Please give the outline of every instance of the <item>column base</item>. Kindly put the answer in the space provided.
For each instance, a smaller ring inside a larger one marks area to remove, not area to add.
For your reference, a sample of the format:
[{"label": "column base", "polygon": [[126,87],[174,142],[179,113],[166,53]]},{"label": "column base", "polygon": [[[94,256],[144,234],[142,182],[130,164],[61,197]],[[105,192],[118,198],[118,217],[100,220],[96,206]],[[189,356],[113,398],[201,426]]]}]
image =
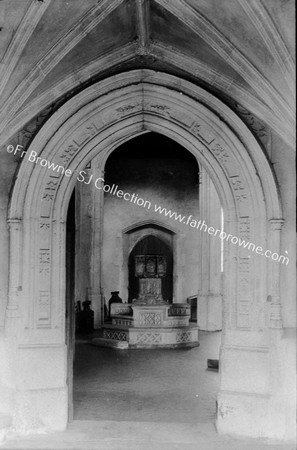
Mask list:
[{"label": "column base", "polygon": [[275,408],[275,404],[273,396],[257,394],[221,391],[218,396],[217,403],[217,414],[216,425],[218,433],[242,437],[274,439],[284,441],[290,439],[285,434],[285,410]]},{"label": "column base", "polygon": [[222,330],[222,298],[221,294],[206,293],[206,294],[198,295],[197,302],[197,322],[199,330],[208,331],[218,331]]},{"label": "column base", "polygon": [[52,389],[44,389],[17,391],[16,396],[16,410],[13,419],[13,427],[21,434],[25,434],[29,432],[36,432],[45,430],[62,431],[66,429],[68,421],[68,390],[65,386],[64,388]]}]

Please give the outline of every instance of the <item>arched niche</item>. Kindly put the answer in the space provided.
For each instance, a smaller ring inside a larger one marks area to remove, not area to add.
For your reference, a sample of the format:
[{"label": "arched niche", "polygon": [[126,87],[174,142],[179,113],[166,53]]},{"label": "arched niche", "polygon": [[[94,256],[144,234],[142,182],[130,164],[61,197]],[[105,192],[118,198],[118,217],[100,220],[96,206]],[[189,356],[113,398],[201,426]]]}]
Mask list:
[{"label": "arched niche", "polygon": [[[67,349],[65,343],[65,223],[68,203],[79,172],[96,156],[99,171],[103,170],[105,162],[111,152],[122,143],[140,134],[152,131],[163,134],[175,140],[193,154],[209,174],[220,196],[225,218],[225,230],[234,236],[239,236],[280,253],[280,229],[283,221],[276,183],[270,165],[255,138],[237,116],[221,102],[203,89],[174,76],[148,70],[136,70],[111,77],[88,88],[67,102],[44,125],[31,144],[21,166],[13,190],[9,209],[10,243],[10,265],[9,298],[6,315],[6,336],[16,344],[17,375],[13,381],[18,397],[18,408],[26,408],[34,418],[49,428],[64,428],[67,423],[68,394],[67,387]],[[279,264],[254,253],[248,254],[235,245],[230,244],[225,247],[225,270],[223,292],[223,334],[220,364],[221,378],[218,405],[217,426],[220,432],[261,436],[280,436],[283,429],[284,412],[277,407],[283,393],[272,389],[272,380],[278,363],[277,354],[274,350],[281,326],[281,308],[279,294]],[[72,176],[60,175],[27,160],[32,150],[41,158],[64,166],[71,170]],[[234,361],[237,361],[238,373],[234,374]],[[279,419],[271,426],[271,416]],[[254,366],[259,368],[255,379]]]},{"label": "arched niche", "polygon": [[[128,297],[130,302],[133,296],[130,290],[137,291],[137,287],[131,288],[131,281],[136,283],[136,280],[131,279],[133,269],[132,266],[133,263],[132,258],[137,253],[136,249],[140,249],[141,242],[143,245],[145,241],[151,238],[156,240],[156,245],[158,245],[157,240],[159,243],[159,247],[165,247],[161,249],[168,258],[168,268],[170,277],[167,277],[166,284],[171,284],[171,286],[167,285],[165,291],[170,293],[168,299],[171,303],[176,298],[177,286],[176,268],[174,264],[178,263],[178,258],[176,246],[176,233],[155,222],[156,223],[145,221],[140,224],[134,225],[123,231],[123,264],[122,268],[124,283],[129,289]],[[144,250],[147,255],[148,251]]]},{"label": "arched niche", "polygon": [[155,273],[158,266],[158,260],[162,259],[162,269],[166,267],[166,275],[161,278],[161,290],[162,298],[172,304],[173,290],[173,263],[172,250],[158,237],[152,235],[148,235],[142,238],[134,247],[130,253],[128,262],[129,278],[129,302],[131,302],[139,297],[139,278],[137,278],[135,274],[137,262],[136,263],[136,258],[144,259],[144,266],[150,261],[152,261],[155,268],[154,273],[150,278],[156,278]]}]

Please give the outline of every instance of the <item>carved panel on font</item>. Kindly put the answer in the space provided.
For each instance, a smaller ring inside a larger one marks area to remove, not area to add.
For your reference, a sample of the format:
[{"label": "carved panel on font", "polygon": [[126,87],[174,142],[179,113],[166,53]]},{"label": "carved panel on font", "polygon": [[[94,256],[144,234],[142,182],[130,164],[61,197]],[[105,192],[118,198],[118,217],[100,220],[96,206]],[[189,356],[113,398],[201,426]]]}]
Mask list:
[{"label": "carved panel on font", "polygon": [[191,342],[192,340],[192,335],[191,331],[178,331],[176,334],[176,343],[184,343]]},{"label": "carved panel on font", "polygon": [[146,344],[150,345],[163,342],[162,341],[162,337],[160,333],[148,332],[141,332],[143,333],[138,333],[136,337],[136,343],[139,344]]},{"label": "carved panel on font", "polygon": [[104,330],[103,333],[103,337],[106,339],[111,339],[121,341],[127,341],[127,334],[125,331],[109,330]]},{"label": "carved panel on font", "polygon": [[148,313],[150,312],[141,313],[140,311],[139,316],[139,325],[147,325],[145,326],[152,325],[160,325],[162,322],[162,318],[161,314],[155,313]]}]

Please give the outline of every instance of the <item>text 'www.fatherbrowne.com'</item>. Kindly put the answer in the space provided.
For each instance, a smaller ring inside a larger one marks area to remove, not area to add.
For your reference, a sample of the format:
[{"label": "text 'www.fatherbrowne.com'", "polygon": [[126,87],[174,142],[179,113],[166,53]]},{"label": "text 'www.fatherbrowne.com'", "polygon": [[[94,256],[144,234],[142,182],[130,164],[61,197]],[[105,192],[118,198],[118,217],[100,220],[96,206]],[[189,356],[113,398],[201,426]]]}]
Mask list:
[{"label": "text 'www.fatherbrowne.com'", "polygon": [[[288,265],[289,261],[288,256],[280,255],[269,250],[264,250],[262,246],[257,246],[253,243],[242,239],[234,235],[228,233],[223,230],[214,228],[206,224],[204,220],[197,220],[191,215],[185,216],[154,203],[154,212],[169,218],[197,230],[206,232],[209,234],[220,238],[220,239],[256,253],[277,262]],[[150,210],[152,209],[152,203],[148,200],[143,199],[137,194],[124,191],[119,189],[118,185],[107,185],[103,177],[93,178],[93,173],[89,178],[86,171],[81,170],[77,177],[77,181],[86,184],[93,183],[96,189],[101,190],[105,192],[141,207]],[[32,163],[49,169],[61,175],[68,177],[73,176],[71,169],[65,167],[51,162],[44,158],[39,157],[35,151],[31,151],[27,160]],[[26,153],[21,145],[13,146],[8,144],[7,152],[16,155],[19,151],[22,159]]]},{"label": "text 'www.fatherbrowne.com'", "polygon": [[279,253],[274,253],[270,250],[264,250],[262,247],[233,235],[226,232],[220,229],[216,229],[212,227],[207,225],[204,220],[196,220],[192,215],[184,216],[174,211],[169,210],[166,208],[155,204],[155,212],[170,218],[178,222],[189,226],[200,231],[206,232],[210,235],[216,236],[221,239],[243,248],[254,252],[259,255],[264,256],[280,263],[288,265],[289,261],[289,257],[282,255],[277,254]]}]

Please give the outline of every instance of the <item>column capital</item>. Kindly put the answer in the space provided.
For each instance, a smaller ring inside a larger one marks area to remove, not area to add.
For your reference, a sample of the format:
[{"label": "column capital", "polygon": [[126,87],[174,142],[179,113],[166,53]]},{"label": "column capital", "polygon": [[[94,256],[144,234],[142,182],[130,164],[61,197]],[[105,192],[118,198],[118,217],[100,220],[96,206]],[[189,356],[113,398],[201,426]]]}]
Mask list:
[{"label": "column capital", "polygon": [[275,230],[281,230],[282,227],[285,221],[284,219],[280,218],[277,219],[273,218],[274,219],[270,219],[269,222],[271,226],[272,229]]},{"label": "column capital", "polygon": [[18,225],[19,227],[22,223],[22,219],[20,218],[8,218],[7,221],[8,226],[10,229],[15,228],[13,229],[18,229]]}]

